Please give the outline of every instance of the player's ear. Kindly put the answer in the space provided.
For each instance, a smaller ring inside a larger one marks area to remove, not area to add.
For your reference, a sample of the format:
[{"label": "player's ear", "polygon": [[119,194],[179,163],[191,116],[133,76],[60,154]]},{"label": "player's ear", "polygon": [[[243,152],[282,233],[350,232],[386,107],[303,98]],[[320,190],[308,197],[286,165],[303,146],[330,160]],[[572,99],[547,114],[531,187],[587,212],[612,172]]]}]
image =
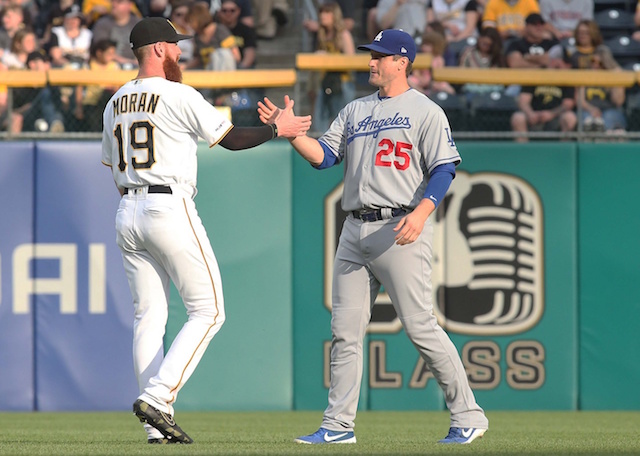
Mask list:
[{"label": "player's ear", "polygon": [[153,51],[157,56],[161,56],[164,55],[165,49],[165,43],[163,42],[157,42],[153,44]]}]

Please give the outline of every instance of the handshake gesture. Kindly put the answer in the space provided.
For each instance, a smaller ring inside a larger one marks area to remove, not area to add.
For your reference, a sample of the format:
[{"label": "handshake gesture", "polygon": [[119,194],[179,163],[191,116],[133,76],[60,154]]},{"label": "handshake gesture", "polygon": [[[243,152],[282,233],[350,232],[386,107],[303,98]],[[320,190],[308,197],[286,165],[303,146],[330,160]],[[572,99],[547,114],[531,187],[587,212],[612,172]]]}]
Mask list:
[{"label": "handshake gesture", "polygon": [[291,139],[300,136],[305,136],[311,126],[311,116],[296,116],[293,111],[294,101],[286,94],[284,98],[285,108],[278,108],[269,98],[265,97],[264,102],[258,101],[258,112],[260,120],[265,124],[275,124],[277,128],[278,136]]}]

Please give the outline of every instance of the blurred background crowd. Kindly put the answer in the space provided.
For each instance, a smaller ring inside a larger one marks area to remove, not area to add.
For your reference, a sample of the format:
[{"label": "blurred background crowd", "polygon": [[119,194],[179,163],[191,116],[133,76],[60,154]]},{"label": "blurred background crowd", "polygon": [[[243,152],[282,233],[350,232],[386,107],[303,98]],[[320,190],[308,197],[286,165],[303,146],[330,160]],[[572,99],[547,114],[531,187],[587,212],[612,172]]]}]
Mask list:
[{"label": "blurred background crowd", "polygon": [[[130,30],[144,16],[168,17],[179,31],[195,38],[179,42],[183,71],[211,70],[216,71],[294,66],[292,58],[298,51],[354,55],[358,44],[371,41],[381,29],[400,28],[414,35],[419,51],[432,54],[431,68],[454,66],[477,68],[514,68],[640,70],[640,0],[184,0],[1,0],[0,53],[0,72],[9,70],[78,69],[135,69],[136,62],[128,41]],[[577,87],[529,86],[486,84],[451,84],[433,79],[431,69],[413,70],[409,83],[444,107],[455,131],[511,131],[516,141],[528,141],[529,132],[569,132],[577,130],[620,136],[630,131],[640,131],[640,90],[635,87]],[[23,132],[100,132],[102,110],[116,87],[89,86],[9,88],[0,84],[0,130],[15,134]],[[304,97],[298,108],[314,114],[314,131],[323,132],[343,105],[370,90],[365,72],[313,72],[304,82]],[[264,95],[264,90],[239,88],[235,90],[201,90],[212,104],[231,107],[236,124],[250,125],[257,121],[254,103]]]}]

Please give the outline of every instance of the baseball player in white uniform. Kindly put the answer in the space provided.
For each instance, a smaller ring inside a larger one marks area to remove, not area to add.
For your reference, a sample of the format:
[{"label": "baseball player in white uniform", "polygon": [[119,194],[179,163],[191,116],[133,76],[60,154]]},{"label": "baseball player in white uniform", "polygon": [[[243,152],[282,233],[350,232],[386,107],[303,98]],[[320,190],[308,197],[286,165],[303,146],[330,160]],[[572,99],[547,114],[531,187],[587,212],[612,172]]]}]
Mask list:
[{"label": "baseball player in white uniform", "polygon": [[[192,37],[178,34],[172,24],[164,18],[147,18],[138,23],[130,33],[130,42],[140,65],[137,77],[120,88],[108,103],[103,116],[102,162],[111,168],[113,177],[122,197],[116,216],[117,239],[133,299],[135,312],[133,350],[134,367],[141,394],[133,405],[134,412],[145,425],[149,443],[189,443],[193,441],[175,422],[173,405],[179,392],[196,368],[210,341],[222,326],[225,316],[221,278],[216,259],[193,200],[196,193],[198,137],[204,139],[211,147],[217,144],[232,150],[254,147],[278,136],[304,135],[311,125],[310,117],[293,116],[291,100],[275,124],[258,127],[235,127],[194,89],[181,83],[181,72],[177,62],[181,52],[176,42]],[[170,280],[174,283],[185,305],[188,319],[165,355],[163,341],[168,314]]]},{"label": "baseball player in white uniform", "polygon": [[[341,207],[347,212],[335,258],[333,277],[332,316],[331,378],[328,403],[321,426],[317,432],[297,438],[296,442],[310,444],[339,443],[355,443],[354,424],[362,376],[363,340],[373,304],[382,284],[388,293],[407,335],[425,361],[441,387],[451,415],[449,434],[439,442],[466,444],[483,435],[488,427],[488,420],[476,402],[456,347],[438,323],[432,308],[431,263],[433,230],[429,216],[444,197],[461,159],[454,142],[446,115],[440,107],[418,91],[411,89],[407,81],[416,52],[414,40],[402,30],[384,30],[377,35],[371,44],[358,47],[371,51],[369,83],[379,88],[378,92],[351,102],[342,109],[328,131],[317,140],[307,136],[290,139],[295,150],[319,170],[344,161],[344,188]],[[281,111],[269,99],[259,105],[260,120],[268,124]]]}]

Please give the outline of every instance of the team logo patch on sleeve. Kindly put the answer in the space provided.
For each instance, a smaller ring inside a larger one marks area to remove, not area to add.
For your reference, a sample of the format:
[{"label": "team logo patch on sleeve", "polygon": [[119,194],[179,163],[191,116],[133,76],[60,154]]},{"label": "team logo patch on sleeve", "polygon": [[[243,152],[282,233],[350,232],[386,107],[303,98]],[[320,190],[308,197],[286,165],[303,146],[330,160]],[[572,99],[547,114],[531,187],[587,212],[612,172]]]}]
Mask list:
[{"label": "team logo patch on sleeve", "polygon": [[444,128],[447,138],[447,142],[450,147],[455,148],[456,148],[456,146],[451,134],[450,129],[451,128]]}]

